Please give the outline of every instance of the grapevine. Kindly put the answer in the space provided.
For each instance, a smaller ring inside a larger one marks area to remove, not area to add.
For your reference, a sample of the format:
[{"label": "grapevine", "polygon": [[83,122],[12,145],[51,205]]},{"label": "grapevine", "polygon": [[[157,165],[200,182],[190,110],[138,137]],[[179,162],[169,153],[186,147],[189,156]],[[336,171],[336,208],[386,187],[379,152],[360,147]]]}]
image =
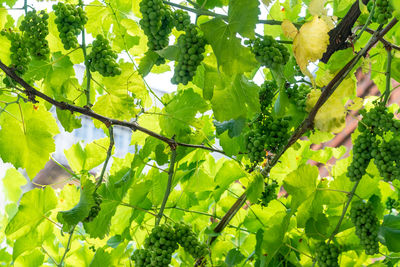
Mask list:
[{"label": "grapevine", "polygon": [[316,256],[318,263],[320,267],[339,267],[338,261],[339,251],[338,247],[337,246],[333,244],[329,244],[322,242],[323,243],[319,243],[316,247]]},{"label": "grapevine", "polygon": [[186,30],[185,34],[181,35],[178,39],[178,45],[180,52],[174,72],[174,75],[171,81],[174,84],[180,84],[187,85],[193,78],[195,74],[197,68],[205,57],[202,55],[205,51],[206,39],[201,35],[196,26],[191,24]]},{"label": "grapevine", "polygon": [[378,169],[380,174],[385,181],[392,181],[397,178],[400,178],[400,141],[396,139],[393,139],[387,142],[383,140],[379,143],[379,147],[376,146],[375,151],[373,151],[374,161]]},{"label": "grapevine", "polygon": [[261,39],[259,38],[247,40],[246,44],[250,45],[250,49],[255,56],[257,60],[260,64],[269,68],[276,68],[280,65],[284,65],[288,62],[290,55],[287,49],[284,45],[280,44],[274,39],[270,36],[266,35]]},{"label": "grapevine", "polygon": [[390,18],[392,18],[394,10],[389,0],[377,0],[373,1],[369,1],[367,6],[370,13],[372,10],[375,1],[375,10],[372,19],[372,21],[376,22],[380,24],[386,24]]},{"label": "grapevine", "polygon": [[88,19],[85,13],[81,7],[76,7],[71,4],[65,4],[60,2],[52,6],[56,15],[55,22],[57,26],[58,31],[60,32],[59,36],[64,46],[64,49],[68,50],[79,46],[77,39],[77,37],[81,32]]},{"label": "grapevine", "polygon": [[274,97],[277,91],[278,87],[275,81],[266,81],[261,85],[261,89],[259,93],[259,98],[261,110],[262,113],[266,113],[269,109],[272,104],[273,100]]},{"label": "grapevine", "polygon": [[367,203],[361,202],[353,205],[350,215],[352,223],[356,226],[356,233],[359,238],[364,249],[367,255],[371,255],[375,254],[379,252],[378,235],[378,220],[375,213],[374,213],[372,204],[369,202]]},{"label": "grapevine", "polygon": [[397,209],[399,206],[399,202],[396,200],[390,197],[388,197],[385,203],[386,207],[386,209],[390,211],[390,213],[393,209]]},{"label": "grapevine", "polygon": [[178,223],[174,225],[174,227],[177,241],[184,249],[187,252],[195,259],[201,258],[207,254],[207,249],[206,245],[200,243],[197,238],[196,234],[192,231],[190,226],[183,223]]},{"label": "grapevine", "polygon": [[49,33],[48,26],[48,21],[49,15],[43,10],[38,13],[35,11],[29,11],[26,15],[19,28],[23,33],[23,38],[30,50],[30,54],[34,57],[38,59],[47,59],[50,52],[48,41],[47,42],[46,37]]},{"label": "grapevine", "polygon": [[112,50],[108,40],[102,35],[97,35],[96,39],[93,41],[93,45],[91,53],[87,56],[91,72],[98,71],[102,75],[106,77],[110,76],[112,77],[121,74],[121,70],[118,65],[119,64],[115,61],[119,55]]}]

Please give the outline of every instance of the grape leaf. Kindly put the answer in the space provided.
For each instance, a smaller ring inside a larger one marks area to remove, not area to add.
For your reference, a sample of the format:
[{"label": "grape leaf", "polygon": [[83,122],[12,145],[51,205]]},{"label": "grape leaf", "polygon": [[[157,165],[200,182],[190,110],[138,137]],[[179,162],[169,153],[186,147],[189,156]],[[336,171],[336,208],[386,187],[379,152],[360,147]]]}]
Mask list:
[{"label": "grape leaf", "polygon": [[246,192],[247,199],[251,200],[249,201],[256,204],[257,204],[259,199],[260,198],[262,193],[264,190],[264,178],[261,174],[257,174],[251,177],[253,178],[253,179],[248,187],[248,188]]},{"label": "grape leaf", "polygon": [[17,267],[37,267],[42,266],[42,265],[44,261],[44,255],[39,249],[35,249],[28,254],[21,256],[14,262],[14,266]]},{"label": "grape leaf", "polygon": [[255,34],[254,33],[255,26],[258,21],[258,16],[260,12],[259,7],[258,9],[259,4],[259,0],[249,0],[245,1],[241,0],[230,0],[229,2],[228,17],[229,27],[232,32],[236,32],[240,34],[244,37],[253,38]]},{"label": "grape leaf", "polygon": [[6,172],[5,176],[2,180],[4,187],[4,191],[6,199],[12,202],[17,202],[19,199],[22,193],[22,191],[21,187],[27,183],[26,178],[19,172],[14,168],[9,168]]},{"label": "grape leaf", "polygon": [[53,138],[59,131],[55,120],[51,113],[47,111],[43,105],[38,105],[34,106],[30,103],[20,103],[21,109],[23,116],[23,124],[19,109],[15,114],[18,120],[11,116],[4,116],[0,117],[0,121],[3,126],[7,125],[7,127],[2,127],[0,131],[0,156],[4,162],[10,162],[17,168],[25,168],[29,177],[33,179],[38,172],[42,169],[49,158],[51,153],[55,151],[54,139]]},{"label": "grape leaf", "polygon": [[400,240],[400,216],[398,215],[385,215],[384,218],[383,222],[379,229],[379,238],[382,243],[387,246],[388,250],[392,252],[400,252],[400,243],[397,241]]},{"label": "grape leaf", "polygon": [[232,119],[228,121],[220,122],[214,120],[214,126],[215,124],[217,134],[220,135],[226,131],[227,130],[228,130],[228,134],[230,138],[232,138],[240,135],[244,126],[245,126],[246,119],[244,118],[239,118],[235,119]]},{"label": "grape leaf", "polygon": [[240,40],[235,35],[236,33],[231,30],[229,25],[220,19],[214,19],[212,20],[200,25],[209,44],[210,43],[217,59],[218,64],[226,74],[230,75],[249,72],[257,66],[257,63],[253,54],[251,54],[250,49],[242,46]]},{"label": "grape leaf", "polygon": [[57,198],[54,191],[51,187],[47,187],[44,189],[34,189],[24,194],[21,199],[19,204],[18,211],[15,216],[11,219],[6,228],[5,231],[6,234],[9,239],[16,239],[21,237],[32,231],[48,216],[50,211],[56,207],[57,203]]},{"label": "grape leaf", "polygon": [[65,211],[58,211],[57,218],[60,223],[63,224],[63,232],[70,232],[73,228],[76,225],[87,217],[88,217],[91,207],[95,205],[95,201],[93,196],[95,188],[95,184],[90,180],[84,176],[81,179],[80,199],[76,206],[69,210]]},{"label": "grape leaf", "polygon": [[229,267],[234,266],[236,266],[245,259],[245,257],[239,250],[235,248],[236,249],[231,249],[228,253],[226,257],[225,262]]},{"label": "grape leaf", "polygon": [[90,264],[89,267],[99,267],[108,266],[112,266],[111,261],[111,255],[102,248],[98,248],[100,249],[97,249],[93,259]]}]

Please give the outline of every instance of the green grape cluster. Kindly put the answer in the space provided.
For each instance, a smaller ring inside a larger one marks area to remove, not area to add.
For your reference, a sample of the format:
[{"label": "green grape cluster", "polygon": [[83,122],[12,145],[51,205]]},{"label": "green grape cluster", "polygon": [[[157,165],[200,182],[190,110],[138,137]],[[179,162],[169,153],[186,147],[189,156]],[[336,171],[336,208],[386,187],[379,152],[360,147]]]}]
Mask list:
[{"label": "green grape cluster", "polygon": [[49,15],[43,10],[38,13],[35,11],[29,11],[26,15],[19,28],[23,33],[23,38],[30,50],[30,54],[34,57],[38,59],[47,59],[50,52],[48,41],[47,42],[46,37],[49,33],[48,26],[48,21]]},{"label": "green grape cluster", "polygon": [[182,10],[178,9],[179,10],[174,11],[173,15],[175,24],[175,28],[179,31],[184,31],[188,28],[191,23],[190,16],[188,13]]},{"label": "green grape cluster", "polygon": [[359,125],[359,129],[361,132],[368,131],[381,135],[385,132],[390,131],[394,133],[400,133],[400,120],[395,120],[393,114],[389,112],[385,106],[378,105],[368,111],[364,110],[361,110],[360,113],[364,117]]},{"label": "green grape cluster", "polygon": [[[6,36],[11,42],[10,52],[11,62],[10,68],[11,66],[16,74],[20,76],[24,74],[28,69],[27,67],[31,60],[31,58],[29,54],[29,50],[26,43],[22,37],[23,36],[19,33],[8,31],[3,30],[0,35]],[[10,78],[6,77],[2,80],[6,86],[11,86]]]},{"label": "green grape cluster", "polygon": [[258,38],[245,41],[247,45],[248,43],[252,52],[255,56],[258,62],[265,66],[269,68],[276,68],[280,65],[284,65],[288,62],[290,55],[287,48],[283,45],[278,43],[273,37],[266,35],[262,39]]},{"label": "green grape cluster", "polygon": [[168,7],[164,5],[162,0],[142,0],[139,5],[141,14],[143,18],[139,22],[141,27],[148,38],[148,48],[153,51],[160,50],[168,46],[169,40],[169,36],[174,26],[174,21],[172,11]]},{"label": "green grape cluster", "polygon": [[393,209],[397,209],[398,208],[400,203],[396,200],[390,197],[388,197],[385,203],[386,205],[386,209],[389,209],[387,210],[392,211]]},{"label": "green grape cluster", "polygon": [[192,231],[190,226],[186,224],[182,223],[178,223],[174,225],[174,227],[177,241],[184,249],[187,252],[195,259],[198,259],[206,255],[208,251],[206,245],[199,242],[195,233]]},{"label": "green grape cluster", "polygon": [[135,262],[135,266],[158,266],[162,267],[170,265],[172,254],[178,247],[177,239],[175,232],[173,228],[165,224],[161,225],[155,226],[150,234],[146,239],[144,245],[144,249],[137,250],[133,253],[132,258]]},{"label": "green grape cluster", "polygon": [[[376,22],[380,24],[384,24],[388,23],[388,21],[393,15],[394,9],[391,4],[389,0],[375,0],[375,10],[372,19],[372,21]],[[370,13],[374,4],[374,1],[369,1],[368,5],[367,6]]]},{"label": "green grape cluster", "polygon": [[397,139],[392,139],[389,141],[384,141],[384,140],[377,142],[372,153],[373,158],[374,156],[374,162],[378,169],[381,176],[386,181],[392,181],[396,178],[400,178],[400,141]]},{"label": "green grape cluster", "polygon": [[355,141],[353,149],[353,160],[347,170],[347,175],[351,181],[355,181],[360,180],[365,173],[370,161],[372,158],[372,152],[375,146],[376,140],[376,136],[370,132],[366,131],[360,134]]},{"label": "green grape cluster", "polygon": [[266,136],[262,134],[262,129],[254,126],[252,127],[255,127],[245,134],[246,146],[247,149],[249,153],[248,155],[251,162],[254,163],[258,163],[263,161],[266,156],[265,146],[265,142]]},{"label": "green grape cluster", "polygon": [[292,85],[294,86],[290,86],[286,87],[286,92],[288,96],[288,98],[292,100],[300,109],[304,111],[306,107],[307,96],[310,92],[312,88],[304,84],[299,85],[297,84]]},{"label": "green grape cluster", "polygon": [[94,220],[97,216],[99,213],[101,209],[100,204],[101,206],[102,200],[102,199],[100,195],[96,193],[93,194],[93,200],[94,198],[95,205],[92,206],[89,212],[89,214],[84,220],[84,222],[90,222]]},{"label": "green grape cluster", "polygon": [[378,233],[378,220],[376,214],[374,213],[372,204],[369,202],[367,203],[361,202],[353,205],[350,213],[351,221],[355,225],[356,229],[356,233],[360,240],[361,244],[365,250],[366,255],[371,255],[375,254],[379,252]]},{"label": "green grape cluster", "polygon": [[261,112],[264,113],[266,113],[272,104],[273,100],[273,99],[278,88],[278,87],[275,81],[266,81],[261,85],[261,89],[259,93],[259,100],[261,108]]},{"label": "green grape cluster", "polygon": [[274,180],[272,180],[272,182],[268,184],[266,182],[264,190],[261,197],[260,202],[261,205],[267,207],[270,201],[271,201],[277,198],[277,188],[279,188],[279,187],[278,183]]},{"label": "green grape cluster", "polygon": [[55,12],[56,17],[55,22],[57,26],[58,31],[61,32],[59,36],[64,46],[64,49],[68,50],[79,46],[77,39],[77,37],[81,32],[88,19],[85,13],[81,7],[77,7],[71,4],[67,4],[60,2],[56,3],[58,4],[53,5],[53,9]]},{"label": "green grape cluster", "polygon": [[316,255],[317,261],[320,267],[339,267],[338,261],[339,251],[339,250],[337,246],[333,244],[326,244],[325,242],[321,242],[316,248]]},{"label": "green grape cluster", "polygon": [[121,70],[116,60],[118,56],[112,49],[110,45],[108,40],[103,36],[99,34],[93,42],[92,50],[87,57],[91,71],[97,71],[105,77],[120,75],[121,74]]},{"label": "green grape cluster", "polygon": [[171,80],[172,84],[180,84],[187,85],[193,78],[195,74],[197,68],[200,64],[204,58],[203,54],[205,51],[206,40],[200,33],[195,25],[191,24],[186,28],[185,34],[181,35],[178,39],[178,45],[180,52],[177,60],[177,64],[175,67],[174,74]]}]

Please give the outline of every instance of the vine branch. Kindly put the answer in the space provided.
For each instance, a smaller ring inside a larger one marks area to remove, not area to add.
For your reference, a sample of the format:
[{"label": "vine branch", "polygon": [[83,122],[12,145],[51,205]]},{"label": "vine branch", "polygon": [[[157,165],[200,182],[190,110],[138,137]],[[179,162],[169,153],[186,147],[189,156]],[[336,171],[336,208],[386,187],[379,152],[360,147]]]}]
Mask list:
[{"label": "vine branch", "polygon": [[224,151],[202,145],[191,144],[179,142],[177,142],[173,139],[162,135],[140,126],[137,122],[131,122],[123,121],[106,117],[95,112],[87,108],[74,105],[64,102],[60,102],[37,90],[30,85],[23,79],[17,75],[15,73],[12,68],[7,67],[0,59],[0,68],[4,71],[6,75],[13,79],[24,88],[23,93],[27,95],[29,100],[34,103],[39,102],[34,98],[38,97],[42,99],[56,107],[62,110],[68,110],[72,112],[77,112],[97,120],[103,123],[107,128],[111,125],[117,125],[129,128],[133,131],[139,131],[144,133],[152,137],[160,140],[166,143],[170,146],[179,146],[193,148],[198,149],[202,149],[223,154],[225,155]]},{"label": "vine branch", "polygon": [[63,255],[59,264],[58,263],[58,267],[62,267],[63,265],[63,263],[68,252],[69,252],[72,239],[72,238],[76,225],[75,225],[69,233],[69,236],[66,248],[65,247],[65,251]]},{"label": "vine branch", "polygon": [[112,151],[114,144],[114,140],[113,127],[110,125],[108,129],[109,129],[110,141],[109,146],[107,152],[106,158],[102,169],[101,174],[97,183],[95,191],[96,191],[101,184],[102,184],[107,166],[112,153]]},{"label": "vine branch", "polygon": [[391,71],[392,53],[392,49],[390,46],[386,46],[387,56],[387,63],[385,77],[386,75],[386,86],[384,94],[383,103],[385,105],[386,105],[389,99],[390,94],[391,90]]},{"label": "vine branch", "polygon": [[156,218],[156,220],[155,225],[158,226],[160,222],[163,215],[164,210],[171,190],[172,185],[172,181],[174,174],[174,168],[176,157],[176,147],[172,147],[171,145],[171,154],[170,165],[168,173],[168,178],[166,190],[164,195],[160,209]]},{"label": "vine branch", "polygon": [[[86,69],[86,77],[87,81],[86,86],[85,93],[87,101],[87,106],[89,109],[92,105],[90,101],[90,90],[91,74],[87,57],[86,47],[85,34],[85,29],[83,28],[81,33],[82,35],[82,42],[81,46],[84,58],[84,62]],[[83,1],[81,0],[79,0],[79,4],[83,9]]]}]

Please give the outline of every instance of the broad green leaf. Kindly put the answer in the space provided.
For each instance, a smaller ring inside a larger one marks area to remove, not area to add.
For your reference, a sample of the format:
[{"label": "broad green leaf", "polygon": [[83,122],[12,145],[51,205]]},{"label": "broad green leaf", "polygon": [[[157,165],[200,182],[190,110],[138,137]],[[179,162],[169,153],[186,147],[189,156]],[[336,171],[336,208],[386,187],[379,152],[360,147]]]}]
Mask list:
[{"label": "broad green leaf", "polygon": [[85,26],[86,31],[94,36],[105,33],[109,32],[110,27],[113,22],[113,15],[110,9],[99,1],[95,0],[85,7],[85,11],[88,17],[93,19],[89,19],[89,20]]},{"label": "broad green leaf", "polygon": [[202,97],[191,89],[182,91],[182,89],[175,94],[170,95],[166,95],[162,98],[166,104],[163,111],[164,115],[159,118],[161,128],[165,132],[166,136],[176,136],[179,141],[191,134],[191,126],[197,128],[201,129],[201,125],[198,120],[194,116],[199,112],[204,112],[208,109],[208,105]]},{"label": "broad green leaf", "polygon": [[223,133],[227,130],[228,130],[228,134],[230,138],[232,138],[238,136],[239,136],[242,131],[242,130],[245,125],[246,120],[243,118],[239,118],[235,120],[234,119],[230,119],[232,120],[222,122],[214,121],[214,126],[215,124],[217,134],[219,135]]},{"label": "broad green leaf", "polygon": [[5,177],[1,180],[3,181],[4,191],[6,199],[12,202],[17,202],[19,199],[22,193],[22,191],[21,187],[27,183],[27,181],[25,177],[19,172],[14,168],[9,168],[6,172]]},{"label": "broad green leaf", "polygon": [[81,120],[78,118],[71,112],[67,110],[56,109],[57,117],[63,127],[65,131],[70,132],[71,132],[75,129],[82,127]]},{"label": "broad green leaf", "polygon": [[237,249],[231,249],[228,253],[226,257],[225,262],[229,267],[234,266],[236,266],[245,259],[245,256]]},{"label": "broad green leaf", "polygon": [[200,26],[203,31],[208,42],[212,47],[218,62],[218,65],[221,66],[223,71],[228,75],[239,74],[252,71],[257,65],[254,55],[250,53],[250,49],[241,45],[241,41],[236,37],[236,33],[231,30],[229,25],[220,19],[214,19],[205,23]]},{"label": "broad green leaf", "polygon": [[257,174],[251,177],[253,178],[253,179],[248,187],[247,191],[246,192],[247,199],[251,200],[249,201],[256,204],[261,196],[261,195],[264,190],[264,178],[261,174]]},{"label": "broad green leaf", "polygon": [[259,87],[255,84],[249,81],[242,75],[238,75],[232,78],[226,78],[224,86],[221,87],[214,90],[214,94],[212,100],[211,99],[212,106],[216,120],[221,121],[227,121],[231,119],[237,119],[241,117],[245,118],[249,118],[251,117],[260,110],[259,97],[258,95]]},{"label": "broad green leaf", "polygon": [[103,162],[106,158],[107,151],[109,146],[109,137],[96,140],[88,144],[83,148],[81,144],[79,143],[72,145],[70,149],[63,151],[66,157],[71,168],[74,172],[89,171]]},{"label": "broad green leaf", "polygon": [[214,196],[217,201],[220,198],[222,194],[231,183],[243,177],[247,176],[246,172],[234,161],[228,161],[220,160],[222,161],[222,165],[220,165],[220,169],[218,171],[215,176],[215,182],[217,186],[215,190],[214,191]]},{"label": "broad green leaf", "polygon": [[305,226],[305,232],[308,237],[318,240],[325,240],[328,236],[328,232],[327,232],[329,225],[329,220],[327,219],[325,214],[322,213],[318,215],[316,219],[312,218],[308,219]]},{"label": "broad green leaf", "polygon": [[382,243],[387,246],[388,250],[392,252],[400,252],[400,242],[399,244],[400,236],[400,217],[398,214],[397,216],[393,215],[385,215],[384,218],[383,222],[379,230],[379,237]]},{"label": "broad green leaf", "polygon": [[51,153],[55,152],[55,146],[53,137],[59,132],[58,127],[54,118],[51,113],[46,110],[44,106],[40,104],[35,106],[30,103],[20,103],[21,113],[16,110],[15,116],[4,116],[0,117],[0,123],[7,126],[0,129],[0,156],[4,162],[10,162],[17,168],[25,168],[29,177],[33,179],[37,173],[41,170],[49,159]]},{"label": "broad green leaf", "polygon": [[90,267],[96,267],[111,266],[111,255],[102,248],[98,248],[100,249],[97,249],[93,259],[89,266]]},{"label": "broad green leaf", "polygon": [[14,266],[17,267],[38,267],[42,266],[44,259],[44,255],[39,249],[35,249],[28,254],[21,256],[15,261]]},{"label": "broad green leaf", "polygon": [[57,217],[58,221],[63,225],[63,232],[70,232],[73,227],[84,220],[88,216],[91,209],[95,204],[94,196],[93,196],[95,189],[95,184],[91,180],[87,179],[81,179],[81,183],[80,198],[79,202],[71,209],[66,211],[62,211],[58,212]]},{"label": "broad green leaf", "polygon": [[34,189],[24,194],[21,199],[19,204],[18,211],[15,216],[11,219],[6,228],[5,231],[6,234],[9,239],[17,239],[21,237],[34,230],[45,218],[49,216],[50,211],[56,207],[57,203],[57,198],[54,191],[51,187],[46,187],[43,189]]},{"label": "broad green leaf", "polygon": [[256,24],[258,21],[258,16],[260,12],[259,7],[258,9],[259,4],[259,0],[229,0],[228,19],[229,27],[232,32],[236,32],[240,34],[244,37],[253,38],[254,36],[254,31]]}]

